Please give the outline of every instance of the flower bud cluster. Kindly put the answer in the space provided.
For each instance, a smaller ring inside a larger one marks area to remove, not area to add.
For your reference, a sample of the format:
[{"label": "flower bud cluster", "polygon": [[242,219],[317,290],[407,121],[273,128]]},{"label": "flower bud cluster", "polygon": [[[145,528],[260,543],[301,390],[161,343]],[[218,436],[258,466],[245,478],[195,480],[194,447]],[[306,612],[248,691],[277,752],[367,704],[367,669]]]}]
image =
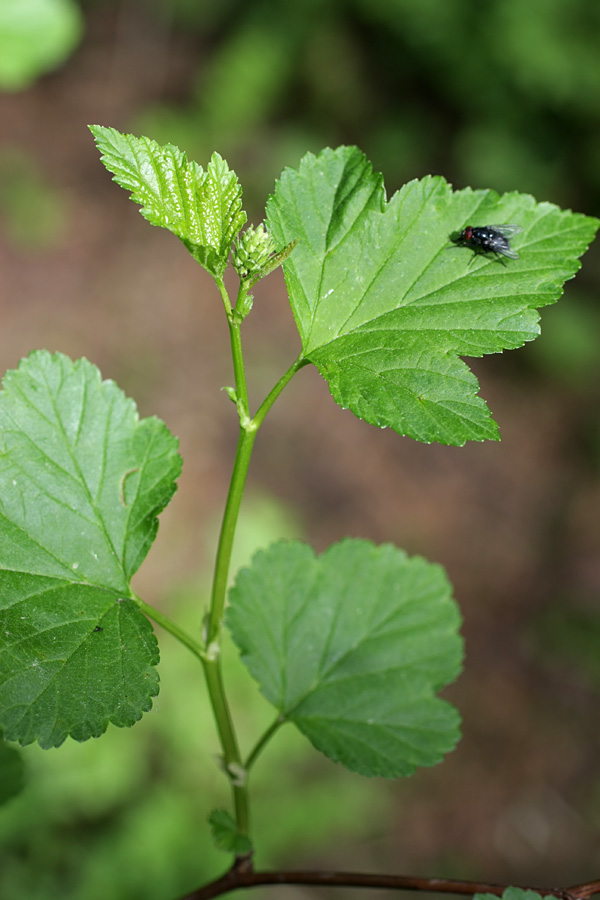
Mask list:
[{"label": "flower bud cluster", "polygon": [[241,280],[258,274],[267,266],[269,259],[276,249],[273,239],[262,223],[255,227],[251,225],[237,237],[233,252],[233,265]]}]

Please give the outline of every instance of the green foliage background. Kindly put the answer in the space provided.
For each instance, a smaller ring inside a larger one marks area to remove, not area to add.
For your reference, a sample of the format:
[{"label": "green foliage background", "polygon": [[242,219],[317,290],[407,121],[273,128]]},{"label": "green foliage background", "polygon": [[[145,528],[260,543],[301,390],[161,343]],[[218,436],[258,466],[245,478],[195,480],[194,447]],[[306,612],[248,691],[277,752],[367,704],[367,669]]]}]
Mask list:
[{"label": "green foliage background", "polygon": [[[356,143],[365,151],[391,192],[410,178],[438,172],[459,187],[517,190],[596,216],[600,207],[600,5],[594,0],[497,0],[476,6],[469,0],[301,0],[291,3],[231,0],[84,0],[71,6],[83,12],[83,40],[60,70],[56,67],[68,49],[39,51],[39,32],[24,64],[22,93],[0,95],[0,235],[3,253],[18,253],[20,266],[66,245],[66,263],[78,248],[78,223],[70,221],[69,201],[96,177],[99,192],[109,191],[84,125],[94,120],[177,144],[204,165],[216,148],[238,173],[257,219],[280,168],[327,144]],[[211,725],[200,718],[192,722],[188,705],[203,709],[196,664],[172,651],[163,641],[159,706],[130,732],[111,729],[102,740],[46,752],[30,747],[24,752],[29,787],[0,811],[0,893],[5,896],[84,898],[170,898],[217,873],[226,860],[210,846],[204,808],[223,803],[223,787],[209,757],[215,748]],[[396,833],[385,853],[381,845],[393,819],[390,790],[311,760],[301,739],[283,731],[257,775],[257,839],[264,852],[260,864],[340,859],[328,843],[370,839],[376,847],[368,863],[382,868],[398,858]],[[502,363],[524,391],[542,376],[568,395],[590,480],[600,471],[598,408],[600,262],[595,249],[564,302],[545,313],[543,338]],[[565,670],[551,667],[564,658],[575,680],[596,687],[597,606],[575,589],[532,626],[527,638],[559,698]],[[465,859],[450,858],[442,847],[430,852],[436,874],[522,880],[549,863],[533,852],[511,871],[483,869],[464,849]],[[126,349],[127,390],[148,404],[145,384],[157,384],[141,326],[140,350],[131,337]],[[300,530],[261,510],[254,513],[240,543],[245,561],[256,546]],[[237,671],[231,680],[250,734],[264,710],[252,685]],[[164,597],[169,612],[190,608],[198,583]],[[585,809],[592,835],[599,826],[595,782],[585,784]],[[4,333],[3,368],[14,365],[10,330]],[[62,321],[57,312],[47,340],[61,346]],[[421,778],[422,804],[439,802]],[[593,751],[597,738],[591,727],[580,735]],[[547,743],[563,754],[563,736],[550,735]],[[69,145],[85,163],[81,170],[68,158]],[[32,302],[31,321],[47,314]],[[65,128],[56,109],[72,110]],[[33,58],[41,81],[30,85]],[[29,299],[19,284],[14,305]],[[94,289],[88,281],[78,287],[81,296]],[[39,290],[53,291],[51,274]],[[75,340],[64,350],[80,356]],[[581,655],[581,621],[586,651]],[[593,522],[585,536],[593,541]]]}]

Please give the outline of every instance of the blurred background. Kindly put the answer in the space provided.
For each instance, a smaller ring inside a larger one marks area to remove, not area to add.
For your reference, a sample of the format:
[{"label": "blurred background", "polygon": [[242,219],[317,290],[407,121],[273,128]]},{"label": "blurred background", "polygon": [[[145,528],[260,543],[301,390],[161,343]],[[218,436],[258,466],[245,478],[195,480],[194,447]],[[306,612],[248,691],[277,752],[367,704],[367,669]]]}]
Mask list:
[{"label": "blurred background", "polygon": [[[219,520],[234,453],[237,419],[222,386],[232,382],[226,324],[214,286],[171,233],[149,227],[102,167],[86,124],[99,123],[177,144],[203,165],[216,148],[241,177],[250,221],[261,221],[266,198],[282,168],[327,145],[356,142],[384,175],[389,195],[411,178],[440,172],[455,185],[517,190],[596,216],[600,208],[600,4],[595,0],[302,0],[289,4],[257,0],[0,0],[0,371],[37,347],[88,357],[137,401],[142,415],[157,414],[180,439],[185,464],[177,496],[162,517],[159,537],[135,582],[143,598],[196,629],[200,627]],[[258,547],[280,537],[302,536],[320,551],[344,534],[391,542],[446,566],[464,616],[466,671],[447,694],[464,716],[464,739],[445,763],[401,783],[361,779],[320,758],[289,725],[265,752],[253,776],[257,865],[338,868],[546,885],[575,883],[600,877],[600,610],[599,249],[595,246],[558,306],[544,310],[541,339],[521,350],[472,364],[501,431],[502,443],[457,448],[421,445],[366,425],[335,406],[316,372],[303,369],[271,412],[257,443],[236,551],[238,565]],[[212,759],[218,747],[195,660],[160,633],[162,690],[153,710],[131,730],[110,729],[102,739],[49,751],[24,749],[26,789],[0,809],[0,897],[33,900],[171,900],[221,872],[229,861],[212,847],[205,816],[229,797]],[[260,284],[244,331],[251,392],[256,405],[300,349],[280,272]],[[228,686],[235,697],[243,748],[247,752],[271,714],[229,650]],[[314,892],[290,887],[277,895],[302,900]]]}]

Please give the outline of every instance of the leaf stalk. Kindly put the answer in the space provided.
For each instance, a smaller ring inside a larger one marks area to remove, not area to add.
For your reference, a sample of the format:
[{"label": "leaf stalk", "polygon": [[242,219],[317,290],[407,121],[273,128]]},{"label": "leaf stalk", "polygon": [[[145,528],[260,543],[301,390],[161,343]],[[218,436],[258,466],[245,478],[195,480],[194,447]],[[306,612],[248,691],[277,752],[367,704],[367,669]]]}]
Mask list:
[{"label": "leaf stalk", "polygon": [[259,739],[246,759],[245,768],[248,773],[255,763],[258,757],[264,748],[278,729],[284,724],[285,720],[282,716],[278,715],[274,721]]},{"label": "leaf stalk", "polygon": [[193,654],[203,662],[206,655],[205,649],[195,638],[164,614],[142,600],[139,596],[132,592],[132,599],[139,607],[146,616],[159,625],[184,645],[190,649]]}]

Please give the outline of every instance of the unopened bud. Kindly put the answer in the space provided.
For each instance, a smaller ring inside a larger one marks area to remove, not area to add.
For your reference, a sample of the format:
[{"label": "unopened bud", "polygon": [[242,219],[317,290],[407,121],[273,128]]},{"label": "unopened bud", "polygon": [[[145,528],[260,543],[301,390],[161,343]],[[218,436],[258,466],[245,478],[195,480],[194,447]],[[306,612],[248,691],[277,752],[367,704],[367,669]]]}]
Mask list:
[{"label": "unopened bud", "polygon": [[251,225],[241,233],[236,241],[233,253],[233,265],[240,279],[244,280],[260,273],[267,265],[276,248],[272,238],[262,223],[255,227]]}]

